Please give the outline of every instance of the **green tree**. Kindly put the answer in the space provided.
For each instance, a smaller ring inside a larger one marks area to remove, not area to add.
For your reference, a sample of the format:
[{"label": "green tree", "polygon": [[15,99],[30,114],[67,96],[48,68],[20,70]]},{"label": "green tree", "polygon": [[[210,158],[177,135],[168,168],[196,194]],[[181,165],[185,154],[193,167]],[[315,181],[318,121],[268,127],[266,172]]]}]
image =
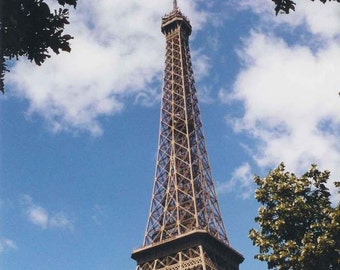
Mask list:
[{"label": "green tree", "polygon": [[[267,262],[268,269],[295,270],[331,270],[340,269],[340,204],[333,208],[330,199],[331,195],[326,185],[330,175],[329,171],[320,172],[316,165],[312,165],[311,169],[300,177],[285,171],[285,167],[282,162],[275,170],[270,171],[266,177],[262,178],[255,176],[254,180],[257,185],[255,197],[262,206],[258,209],[258,216],[254,219],[260,225],[260,230],[250,229],[249,236],[254,245],[259,247],[259,254],[255,255],[256,259]],[[339,191],[339,182],[335,183]]]},{"label": "green tree", "polygon": [[[6,60],[14,58],[17,59],[21,56],[26,56],[29,60],[34,61],[37,65],[41,65],[46,59],[50,57],[50,48],[54,53],[58,54],[60,50],[70,52],[71,48],[69,42],[72,37],[63,33],[65,25],[69,23],[69,10],[66,8],[60,8],[51,12],[49,7],[44,0],[1,0],[0,5],[0,91],[4,92],[4,79],[5,71],[8,71],[6,64]],[[77,0],[55,0],[62,6],[69,5],[76,8]]]},{"label": "green tree", "polygon": [[[295,11],[295,7],[296,3],[294,1],[290,0],[271,0],[273,1],[275,5],[275,9],[276,15],[279,13],[284,13],[289,14],[290,11]],[[321,2],[325,4],[328,1],[326,0],[320,0]],[[327,0],[330,1],[335,1],[340,2],[340,0]],[[315,0],[311,0],[313,1]]]}]

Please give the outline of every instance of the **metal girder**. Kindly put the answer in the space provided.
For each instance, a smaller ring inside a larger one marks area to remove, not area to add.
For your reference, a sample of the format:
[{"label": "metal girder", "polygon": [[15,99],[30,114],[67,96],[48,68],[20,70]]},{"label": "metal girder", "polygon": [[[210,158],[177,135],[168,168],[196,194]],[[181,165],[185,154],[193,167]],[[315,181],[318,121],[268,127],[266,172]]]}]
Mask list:
[{"label": "metal girder", "polygon": [[196,247],[181,251],[172,255],[157,259],[151,262],[144,263],[144,264],[137,267],[137,270],[187,270],[191,269],[200,270],[219,270],[218,268],[204,251],[201,245]]},{"label": "metal girder", "polygon": [[162,31],[166,38],[166,51],[159,134],[158,151],[153,190],[150,209],[145,236],[142,248],[134,251],[132,257],[138,262],[137,270],[237,270],[239,265],[243,260],[243,256],[230,247],[227,235],[219,208],[208,159],[195,86],[189,47],[189,36],[191,32],[191,26],[189,21],[179,10],[175,0],[173,11],[162,18]]},{"label": "metal girder", "polygon": [[150,212],[145,238],[144,245],[150,244],[168,239],[195,229],[204,229],[223,242],[229,244],[218,205],[210,168],[202,129],[202,125],[194,81],[188,39],[191,30],[189,21],[176,9],[168,16],[163,18],[162,30],[166,37],[166,53],[160,127],[159,144],[154,186]]}]

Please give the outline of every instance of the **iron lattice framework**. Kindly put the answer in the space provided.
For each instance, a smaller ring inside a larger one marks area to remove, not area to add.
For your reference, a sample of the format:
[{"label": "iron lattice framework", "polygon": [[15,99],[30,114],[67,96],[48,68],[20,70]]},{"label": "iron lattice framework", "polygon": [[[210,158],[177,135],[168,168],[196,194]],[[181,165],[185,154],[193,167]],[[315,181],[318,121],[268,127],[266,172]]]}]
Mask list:
[{"label": "iron lattice framework", "polygon": [[160,127],[159,144],[152,200],[143,247],[133,252],[132,256],[138,263],[137,270],[180,270],[184,269],[207,270],[232,270],[237,269],[244,258],[229,246],[227,235],[220,212],[214,187],[205,144],[193,75],[189,46],[189,36],[192,30],[189,20],[181,13],[175,0],[172,12],[162,18],[162,31],[166,38],[166,53]]}]

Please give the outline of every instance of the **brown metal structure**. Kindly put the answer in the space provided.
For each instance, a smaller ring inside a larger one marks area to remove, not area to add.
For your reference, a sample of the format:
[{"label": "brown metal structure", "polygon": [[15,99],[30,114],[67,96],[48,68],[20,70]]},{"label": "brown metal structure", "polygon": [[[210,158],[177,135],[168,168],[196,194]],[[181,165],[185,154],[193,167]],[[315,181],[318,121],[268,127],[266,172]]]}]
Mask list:
[{"label": "brown metal structure", "polygon": [[183,15],[177,6],[178,1],[174,0],[172,12],[162,18],[161,29],[166,38],[166,54],[161,112],[159,143],[154,185],[149,216],[143,246],[132,253],[132,258],[137,261],[137,270],[237,270],[244,257],[230,246],[219,208],[208,159],[202,127],[191,62],[189,46],[189,36],[192,30],[189,20]]}]

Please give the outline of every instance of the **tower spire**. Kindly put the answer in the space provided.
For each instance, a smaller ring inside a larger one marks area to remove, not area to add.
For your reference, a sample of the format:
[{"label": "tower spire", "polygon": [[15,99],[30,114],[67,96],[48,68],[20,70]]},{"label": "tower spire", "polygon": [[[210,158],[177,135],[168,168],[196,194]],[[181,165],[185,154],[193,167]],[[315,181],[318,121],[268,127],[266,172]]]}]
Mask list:
[{"label": "tower spire", "polygon": [[177,0],[173,0],[173,9],[174,11],[178,9]]},{"label": "tower spire", "polygon": [[192,30],[189,20],[178,10],[177,1],[173,0],[173,6],[174,10],[162,18],[161,30],[166,39],[166,49],[161,111],[159,142],[152,199],[143,246],[132,253],[132,258],[137,261],[137,270],[231,270],[238,270],[243,258],[241,254],[231,248],[223,222],[216,195],[206,149],[193,74],[189,45],[189,37]]}]

